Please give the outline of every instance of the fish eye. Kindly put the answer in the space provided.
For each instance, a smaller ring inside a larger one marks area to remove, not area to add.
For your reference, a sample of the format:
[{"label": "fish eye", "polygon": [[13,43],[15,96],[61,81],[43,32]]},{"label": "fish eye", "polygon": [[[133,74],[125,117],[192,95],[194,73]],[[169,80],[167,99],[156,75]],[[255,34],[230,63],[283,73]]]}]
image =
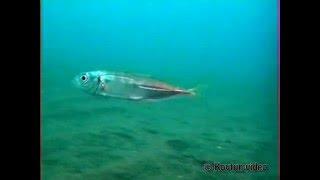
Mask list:
[{"label": "fish eye", "polygon": [[84,81],[88,78],[87,77],[86,75],[82,75],[81,78],[82,81]]}]

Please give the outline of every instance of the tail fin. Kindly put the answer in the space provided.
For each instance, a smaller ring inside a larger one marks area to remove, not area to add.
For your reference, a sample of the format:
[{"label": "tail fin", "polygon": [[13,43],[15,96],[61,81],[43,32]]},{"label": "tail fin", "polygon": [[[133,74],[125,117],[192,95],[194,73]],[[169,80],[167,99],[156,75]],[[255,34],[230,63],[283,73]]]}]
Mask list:
[{"label": "tail fin", "polygon": [[197,89],[196,88],[193,88],[189,89],[185,92],[188,92],[186,93],[191,95],[194,96],[198,94],[197,92]]},{"label": "tail fin", "polygon": [[195,87],[187,90],[187,93],[193,96],[201,96],[202,93],[200,93],[204,91],[204,89],[208,86],[204,85],[199,85]]}]

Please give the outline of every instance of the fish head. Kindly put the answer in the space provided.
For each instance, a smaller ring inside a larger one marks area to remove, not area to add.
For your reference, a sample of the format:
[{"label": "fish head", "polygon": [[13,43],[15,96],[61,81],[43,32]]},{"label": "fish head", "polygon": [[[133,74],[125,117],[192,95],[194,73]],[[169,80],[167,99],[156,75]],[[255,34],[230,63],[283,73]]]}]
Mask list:
[{"label": "fish head", "polygon": [[101,82],[100,81],[101,72],[99,71],[92,71],[90,72],[86,72],[80,73],[73,78],[72,82],[74,86],[83,90],[90,93],[96,93],[97,89],[100,85]]}]

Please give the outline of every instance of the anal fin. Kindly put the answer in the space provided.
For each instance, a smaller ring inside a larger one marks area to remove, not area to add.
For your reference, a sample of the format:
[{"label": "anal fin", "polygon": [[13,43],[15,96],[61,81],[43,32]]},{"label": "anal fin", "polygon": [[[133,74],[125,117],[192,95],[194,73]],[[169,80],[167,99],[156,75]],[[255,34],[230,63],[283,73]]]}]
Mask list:
[{"label": "anal fin", "polygon": [[133,100],[140,100],[144,98],[140,96],[139,96],[130,96],[129,98]]}]

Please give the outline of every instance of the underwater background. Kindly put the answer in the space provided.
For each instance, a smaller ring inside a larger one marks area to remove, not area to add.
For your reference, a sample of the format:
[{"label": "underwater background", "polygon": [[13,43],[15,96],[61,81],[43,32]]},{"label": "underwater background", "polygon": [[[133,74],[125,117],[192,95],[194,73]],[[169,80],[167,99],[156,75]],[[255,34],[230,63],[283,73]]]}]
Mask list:
[{"label": "underwater background", "polygon": [[[42,180],[76,179],[95,180],[120,179],[279,179],[278,153],[279,130],[278,121],[278,72],[279,68],[278,5],[276,0],[111,0],[41,0],[41,110]],[[156,102],[138,102],[96,97],[84,93],[72,85],[71,81],[77,73],[95,70],[108,70],[149,75],[155,78],[174,85],[186,88],[198,87],[198,97],[184,97]],[[262,172],[205,172],[202,165],[206,162],[235,163],[254,163],[267,164],[267,170]]]}]

